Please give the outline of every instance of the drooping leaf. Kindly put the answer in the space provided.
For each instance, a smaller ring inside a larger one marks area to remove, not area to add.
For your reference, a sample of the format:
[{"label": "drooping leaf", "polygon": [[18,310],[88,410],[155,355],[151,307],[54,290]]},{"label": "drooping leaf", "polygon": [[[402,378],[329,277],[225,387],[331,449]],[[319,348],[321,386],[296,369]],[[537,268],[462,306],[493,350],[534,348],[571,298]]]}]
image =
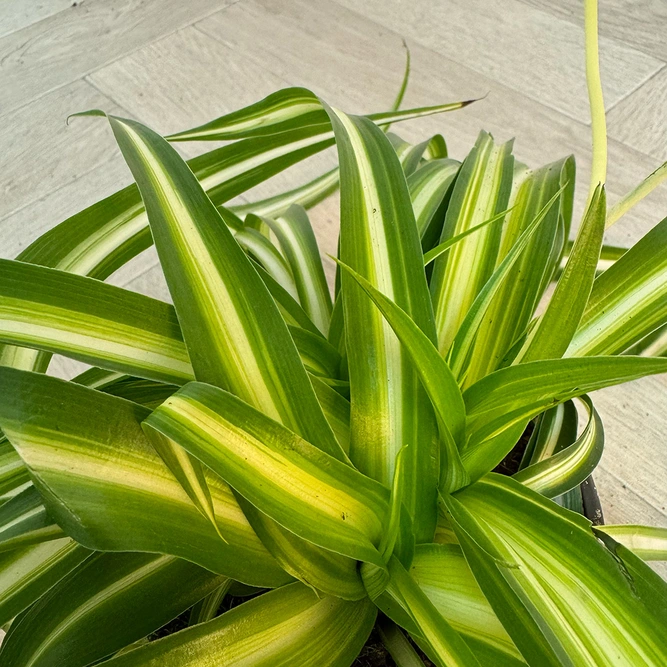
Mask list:
[{"label": "drooping leaf", "polygon": [[58,353],[110,369],[163,381],[181,383],[192,377],[192,370],[182,340],[177,318],[171,306],[145,296],[87,278],[48,268],[10,260],[0,260],[0,340]]},{"label": "drooping leaf", "polygon": [[[136,255],[150,246],[152,241],[143,204],[137,186],[132,184],[69,218],[36,240],[18,256],[20,260],[97,278],[104,279]],[[313,131],[310,127],[282,133],[276,136],[256,137],[211,151],[189,161],[188,165],[216,205],[220,205],[244,191],[333,144],[333,136],[330,125]],[[4,345],[0,350],[0,359],[3,364],[27,370],[45,371],[51,357],[42,352]],[[233,122],[258,120],[257,105],[251,105],[235,114]],[[428,109],[389,114],[393,122],[434,112]],[[440,111],[459,108],[465,104],[441,106]]]},{"label": "drooping leaf", "polygon": [[[262,100],[241,110],[230,113],[209,122],[204,125],[167,136],[168,141],[214,141],[271,135],[305,127],[314,128],[322,132],[330,128],[329,120],[317,96],[309,90],[302,88],[287,88],[271,94]],[[467,101],[403,110],[396,108],[392,111],[371,114],[367,117],[377,124],[389,124],[402,120],[445,112],[462,108],[471,102]]]},{"label": "drooping leaf", "polygon": [[0,398],[0,425],[28,468],[49,512],[66,533],[88,548],[104,551],[142,551],[176,555],[219,573],[256,586],[278,586],[290,579],[265,549],[253,531],[230,490],[217,476],[207,474],[216,520],[227,541],[223,542],[209,522],[196,508],[145,437],[139,423],[151,412],[137,404],[72,383],[39,374],[0,367],[0,383],[5,390]]},{"label": "drooping leaf", "polygon": [[218,586],[225,578],[186,561],[170,556],[140,553],[99,553],[91,556],[62,579],[13,623],[0,651],[0,659],[5,667],[24,665],[42,666],[78,667],[103,658],[158,629]]},{"label": "drooping leaf", "polygon": [[587,519],[564,509],[509,478],[493,474],[448,498],[446,502],[454,520],[454,526],[469,564],[486,597],[529,664],[549,665],[622,664],[662,665],[667,657],[667,642],[663,631],[667,584],[638,559],[632,561],[609,551],[595,536]]},{"label": "drooping leaf", "polygon": [[587,479],[597,466],[602,455],[604,444],[604,433],[602,421],[590,398],[584,395],[581,400],[588,413],[588,421],[580,436],[571,444],[547,456],[542,456],[530,465],[513,475],[515,479],[529,488],[550,498],[555,497],[577,487]]},{"label": "drooping leaf", "polygon": [[231,394],[203,383],[189,383],[149,416],[144,423],[145,429],[153,429],[174,440],[216,472],[253,505],[291,531],[312,543],[354,559],[384,565],[377,550],[388,505],[388,493],[385,488],[348,465],[323,452]]},{"label": "drooping leaf", "polygon": [[511,449],[528,421],[546,409],[569,399],[604,387],[631,381],[649,375],[667,372],[667,359],[658,359],[626,356],[622,357],[595,357],[555,359],[525,363],[501,369],[483,378],[465,391],[463,396],[467,412],[467,442],[462,452],[463,461],[473,479],[493,469]]},{"label": "drooping leaf", "polygon": [[71,538],[62,538],[0,553],[0,626],[5,624],[31,605],[70,571],[91,555],[90,551],[79,545]]},{"label": "drooping leaf", "polygon": [[368,599],[356,602],[351,602],[331,597],[318,597],[309,589],[298,582],[257,597],[213,619],[138,648],[101,664],[111,667],[233,667],[240,665],[251,667],[264,667],[270,665],[299,665],[303,667],[348,667],[359,653],[372,629],[377,610]]}]

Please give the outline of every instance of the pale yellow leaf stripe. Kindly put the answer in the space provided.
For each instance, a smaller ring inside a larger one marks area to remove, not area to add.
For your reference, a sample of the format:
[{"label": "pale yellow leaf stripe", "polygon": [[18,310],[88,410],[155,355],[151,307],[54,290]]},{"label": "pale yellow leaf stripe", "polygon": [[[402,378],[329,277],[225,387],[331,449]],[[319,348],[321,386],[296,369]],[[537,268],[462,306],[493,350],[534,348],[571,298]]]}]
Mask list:
[{"label": "pale yellow leaf stripe", "polygon": [[242,397],[251,404],[261,406],[264,413],[280,421],[280,413],[263,377],[252,342],[246,332],[234,302],[191,216],[191,212],[179,196],[178,189],[157,160],[147,144],[129,124],[123,124],[123,129],[139,154],[165,211],[169,211],[171,217],[178,219],[178,224],[170,227],[175,246],[182,256],[198,257],[198,262],[183,262],[183,266],[188,273],[192,272],[189,284],[195,287],[201,310],[206,308],[207,304],[213,302],[218,307],[207,309],[208,316],[215,319],[219,347],[211,352],[232,361],[237,373],[244,378],[243,383],[248,395]]}]

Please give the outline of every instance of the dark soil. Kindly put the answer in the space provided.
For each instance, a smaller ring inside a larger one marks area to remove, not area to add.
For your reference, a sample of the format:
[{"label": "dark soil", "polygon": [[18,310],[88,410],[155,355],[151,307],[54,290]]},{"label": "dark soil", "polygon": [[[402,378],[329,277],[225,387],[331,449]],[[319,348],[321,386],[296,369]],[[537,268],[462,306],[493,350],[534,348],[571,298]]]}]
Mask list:
[{"label": "dark soil", "polygon": [[[394,661],[382,643],[374,629],[370,636],[360,654],[354,662],[351,667],[396,667]],[[433,663],[429,660],[419,647],[410,640],[414,648],[421,658],[425,667],[435,667]]]},{"label": "dark soil", "polygon": [[535,426],[534,422],[530,421],[524,432],[514,448],[509,453],[496,467],[493,471],[507,476],[511,476],[518,471],[522,459]]},{"label": "dark soil", "polygon": [[382,643],[374,629],[370,636],[360,654],[354,662],[352,667],[395,667],[395,663]]}]

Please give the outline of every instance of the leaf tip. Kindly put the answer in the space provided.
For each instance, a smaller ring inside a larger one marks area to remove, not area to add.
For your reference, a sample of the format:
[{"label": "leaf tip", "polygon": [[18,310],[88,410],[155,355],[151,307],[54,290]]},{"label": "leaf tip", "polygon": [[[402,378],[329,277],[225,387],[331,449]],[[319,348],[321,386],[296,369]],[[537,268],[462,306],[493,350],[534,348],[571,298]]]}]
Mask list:
[{"label": "leaf tip", "polygon": [[93,109],[71,114],[68,115],[66,119],[66,123],[69,127],[70,119],[75,117],[90,116],[94,116],[109,117],[105,111],[98,109]]}]

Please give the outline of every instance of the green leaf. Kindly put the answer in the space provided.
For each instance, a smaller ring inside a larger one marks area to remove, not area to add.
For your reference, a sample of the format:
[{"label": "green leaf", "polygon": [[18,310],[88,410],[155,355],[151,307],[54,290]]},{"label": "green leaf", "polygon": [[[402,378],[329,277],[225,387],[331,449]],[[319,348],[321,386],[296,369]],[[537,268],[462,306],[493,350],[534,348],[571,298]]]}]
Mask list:
[{"label": "green leaf", "polygon": [[136,553],[100,554],[93,555],[62,579],[12,624],[0,651],[0,659],[5,667],[30,664],[34,667],[57,665],[61,667],[78,667],[103,658],[158,629],[225,581],[224,577],[172,556]]},{"label": "green leaf", "polygon": [[207,482],[205,469],[197,459],[191,456],[176,443],[155,433],[149,433],[149,440],[155,450],[172,473],[197,509],[207,518],[222,540],[227,540],[221,531],[216,519],[214,502]]},{"label": "green leaf", "polygon": [[[444,355],[450,347],[458,330],[475,298],[494,270],[501,236],[501,229],[497,226],[490,226],[457,244],[447,254],[436,261],[430,285],[434,306],[439,351]],[[473,149],[463,163],[457,177],[448,207],[440,243],[476,226],[508,208],[512,179],[514,159],[511,153],[512,142],[497,146],[489,134],[482,131]]]},{"label": "green leaf", "polygon": [[663,665],[667,659],[667,640],[663,631],[667,584],[638,559],[631,561],[607,549],[596,537],[589,521],[580,515],[563,509],[510,478],[493,474],[452,496],[447,500],[462,547],[473,572],[484,593],[529,664],[581,665],[596,664]]},{"label": "green leaf", "polygon": [[528,465],[536,463],[546,459],[561,451],[570,445],[577,439],[579,418],[577,410],[573,401],[569,400],[553,407],[540,414],[535,421],[535,426],[525,450],[520,466],[520,471]]},{"label": "green leaf", "polygon": [[513,475],[513,478],[531,489],[548,497],[553,498],[578,486],[586,480],[595,469],[602,456],[604,444],[604,433],[602,421],[589,397],[583,396],[581,401],[588,413],[588,421],[581,434],[573,443],[548,457],[540,459]]},{"label": "green leaf", "polygon": [[[176,391],[178,387],[132,377],[98,368],[92,368],[73,379],[72,381],[140,404],[150,408],[155,408]],[[5,482],[2,488],[5,494],[3,504],[13,499],[24,490],[33,488],[26,466],[9,441],[5,439],[0,443],[0,459],[5,465],[7,476],[3,478]],[[32,511],[35,516],[44,516],[43,512],[35,506]],[[35,535],[49,537],[49,531],[38,531]]]},{"label": "green leaf", "polygon": [[283,317],[288,324],[292,326],[297,326],[303,329],[319,335],[320,332],[310,319],[296,299],[286,290],[259,264],[255,264],[255,268],[262,279],[266,287],[276,303]]},{"label": "green leaf", "polygon": [[389,563],[389,569],[391,577],[387,592],[392,598],[408,616],[428,646],[429,657],[440,667],[456,667],[479,666],[480,664],[461,636],[440,613],[410,575],[396,558],[392,557]]},{"label": "green leaf", "polygon": [[[152,241],[142,200],[136,185],[132,184],[69,218],[36,240],[17,257],[22,261],[47,266],[100,279],[104,279],[136,255],[150,246]],[[334,144],[332,129],[328,125],[320,128],[305,127],[264,137],[255,137],[213,150],[189,161],[189,166],[215,204],[219,205],[306,158]],[[44,353],[4,345],[0,350],[0,360],[2,364],[30,370],[44,371],[48,365],[50,357]],[[439,111],[427,108],[389,114],[394,121],[418,117]],[[258,120],[256,104],[235,113],[235,123],[245,116],[246,120]],[[465,102],[439,107],[440,111],[462,107]],[[379,114],[379,121],[386,120],[385,115]]]},{"label": "green leaf", "polygon": [[[76,377],[72,381],[98,390],[111,395],[123,398],[151,409],[155,408],[178,389],[177,385],[166,384],[107,371],[103,371],[98,368],[93,368]],[[105,373],[112,379],[102,384],[90,382],[92,375],[98,373]]]},{"label": "green leaf", "polygon": [[[146,207],[155,244],[176,309],[197,380],[227,389],[270,417],[276,419],[323,451],[343,461],[347,460],[320,407],[293,340],[271,294],[194,176],[177,152],[160,136],[139,123],[108,117],[123,154],[135,177]],[[284,564],[290,554],[297,556],[299,563],[293,562],[291,572],[312,569],[309,582],[330,576],[320,571],[322,560],[315,553],[309,566],[306,561],[308,551],[301,554],[293,548],[283,553],[279,545],[292,538],[272,539],[270,528],[258,528],[264,518],[256,513],[252,519],[253,526],[261,532],[267,546]]]},{"label": "green leaf", "polygon": [[338,352],[323,336],[298,327],[290,327],[290,333],[299,352],[302,363],[311,374],[332,378],[337,378],[340,373],[342,362],[341,356]]},{"label": "green leaf", "polygon": [[391,143],[398,157],[406,177],[408,177],[415,172],[420,165],[426,154],[433,145],[437,146],[436,150],[444,146],[444,157],[446,157],[446,146],[444,138],[440,135],[435,135],[431,138],[414,145],[407,142],[397,135],[393,133],[387,133],[387,137]]},{"label": "green leaf", "polygon": [[4,625],[33,603],[70,571],[91,555],[90,551],[79,545],[73,540],[66,537],[0,553],[0,625]]},{"label": "green leaf", "polygon": [[468,366],[473,347],[476,342],[482,325],[493,305],[500,303],[501,289],[507,282],[516,263],[524,254],[528,245],[551,209],[562,193],[562,187],[539,211],[517,240],[513,243],[510,249],[476,296],[457,332],[448,354],[448,361],[453,373],[461,383],[472,384],[475,378],[467,378]]},{"label": "green leaf", "polygon": [[[322,132],[330,128],[328,118],[319,99],[309,90],[302,88],[288,88],[273,93],[262,100],[250,106],[215,119],[203,125],[168,136],[168,141],[213,141],[263,136],[309,127]],[[379,124],[390,124],[395,122],[460,109],[472,102],[466,101],[404,110],[395,109],[388,112],[370,114],[368,118]],[[396,103],[400,103],[400,94]]]},{"label": "green leaf", "polygon": [[276,217],[286,212],[291,205],[296,204],[308,209],[318,203],[337,190],[339,183],[338,167],[335,168],[298,187],[264,199],[245,204],[230,205],[229,210],[242,217],[251,213],[259,216]]},{"label": "green leaf", "polygon": [[332,303],[315,236],[306,212],[301,206],[293,205],[281,216],[275,219],[266,218],[266,222],[276,236],[293,274],[300,303],[313,322],[323,334],[327,334],[332,308]]},{"label": "green leaf", "polygon": [[286,573],[300,580],[320,595],[319,591],[347,600],[360,600],[367,596],[360,574],[357,561],[334,552],[325,550],[289,531],[263,514],[237,492],[236,497],[245,515],[251,523],[257,534]]},{"label": "green leaf", "polygon": [[577,396],[605,387],[626,382],[649,375],[667,372],[667,359],[658,359],[626,356],[622,357],[597,357],[554,359],[527,363],[501,369],[483,378],[463,393],[467,414],[467,424],[468,440],[462,452],[463,461],[472,478],[476,478],[494,468],[512,448],[528,420],[548,408]]},{"label": "green leaf", "polygon": [[260,232],[250,227],[247,227],[235,234],[236,241],[249,255],[259,263],[274,280],[296,300],[299,298],[292,271],[284,258],[273,244]]},{"label": "green leaf", "polygon": [[627,354],[640,354],[643,356],[667,356],[667,324],[659,328],[627,350]]},{"label": "green leaf", "polygon": [[567,263],[546,309],[532,329],[513,362],[517,363],[561,357],[566,351],[578,327],[590,296],[598,262],[604,233],[606,209],[606,199],[604,186],[600,185],[595,189]]},{"label": "green leaf", "polygon": [[452,159],[442,158],[429,161],[408,176],[407,181],[414,211],[418,230],[424,250],[432,247],[440,236],[447,206],[454,181],[459,171],[460,163]]},{"label": "green leaf", "polygon": [[440,486],[448,491],[465,485],[469,480],[467,473],[463,467],[458,450],[458,444],[463,442],[465,427],[465,408],[460,390],[455,378],[445,360],[441,357],[432,341],[418,328],[409,315],[378,290],[373,287],[370,282],[341,262],[340,263],[345,272],[355,280],[384,316],[407,351],[435,411],[441,436],[441,463]]},{"label": "green leaf", "polygon": [[[409,83],[411,68],[411,55],[410,50],[404,39],[403,44],[406,54],[406,60],[403,78],[402,79],[401,84],[390,110],[394,111],[398,110],[402,104]],[[390,124],[381,126],[386,133],[390,127]]]},{"label": "green leaf", "polygon": [[[519,183],[511,201],[512,207],[508,213],[502,235],[497,261],[500,266],[534,219],[543,212],[544,220],[530,237],[525,250],[513,265],[492,301],[478,329],[465,378],[467,387],[498,368],[514,343],[523,335],[557,267],[570,222],[575,179],[573,158],[569,157],[528,173]],[[558,203],[544,212],[545,205],[560,192]]]},{"label": "green leaf", "polygon": [[656,560],[667,560],[667,529],[658,527],[637,525],[605,525],[596,527],[597,530],[608,535],[628,549],[641,559],[649,561]]},{"label": "green leaf", "polygon": [[[212,500],[203,469],[198,461],[188,456],[186,452],[173,443],[165,439],[155,439],[151,444],[174,475],[199,511],[208,518],[215,530],[219,532]],[[73,381],[140,404],[150,408],[155,408],[176,391],[178,387],[130,377],[96,368],[92,368],[72,380]]]},{"label": "green leaf", "polygon": [[220,607],[234,582],[229,579],[225,579],[223,583],[210,593],[195,604],[190,611],[189,622],[190,626],[205,622],[215,618]]},{"label": "green leaf", "polygon": [[32,544],[62,538],[64,534],[61,528],[51,518],[43,505],[41,497],[32,484],[0,506],[0,552],[25,547]]},{"label": "green leaf", "polygon": [[[611,266],[627,252],[628,248],[607,244],[603,244],[601,248],[597,269],[597,275],[607,270]],[[569,257],[574,241],[568,240],[565,245],[565,249],[561,258],[560,267],[561,272]]]},{"label": "green leaf", "polygon": [[[438,470],[432,461],[438,457],[436,422],[411,363],[391,329],[350,275],[341,275],[346,339],[355,343],[347,345],[351,404],[351,436],[350,457],[360,471],[388,486],[391,482],[397,454],[406,443],[410,446],[406,465],[404,501],[412,520],[417,541],[431,540],[435,526],[436,516],[434,499]],[[337,110],[328,110],[336,137],[341,174],[341,219],[340,258],[405,311],[434,343],[435,331],[419,238],[408,189],[400,163],[386,136],[367,119],[347,115]]]},{"label": "green leaf", "polygon": [[377,550],[388,508],[388,491],[381,485],[312,445],[228,392],[200,383],[189,383],[149,416],[144,423],[145,428],[154,429],[178,443],[216,472],[253,505],[292,532],[321,547],[354,559],[384,565]]},{"label": "green leaf", "polygon": [[113,370],[179,384],[192,379],[192,370],[182,339],[178,321],[172,307],[157,300],[91,279],[48,268],[10,260],[0,260],[0,339],[8,343],[14,343],[61,354]]},{"label": "green leaf", "polygon": [[665,162],[647,177],[637,186],[622,198],[612,207],[608,210],[606,218],[606,227],[608,228],[620,219],[626,212],[643,199],[662,182],[667,178],[667,162]]},{"label": "green leaf", "polygon": [[496,615],[476,581],[467,563],[460,546],[456,544],[431,544],[417,546],[410,573],[440,613],[463,638],[478,658],[481,664],[498,666],[524,664],[521,655]]},{"label": "green leaf", "polygon": [[332,387],[316,376],[311,376],[311,381],[319,402],[328,421],[341,447],[346,454],[349,453],[350,435],[350,402]]},{"label": "green leaf", "polygon": [[295,583],[259,596],[211,620],[148,644],[103,663],[109,667],[232,667],[239,665],[250,667],[265,667],[269,665],[298,665],[302,667],[348,667],[359,653],[372,629],[377,610],[368,599],[357,602],[351,602],[331,597],[318,597],[304,585]]},{"label": "green leaf", "polygon": [[[103,279],[153,243],[138,188],[133,184],[71,217],[36,240],[17,257],[22,261],[57,268],[66,271]],[[220,204],[273,175],[333,144],[333,137],[320,142],[321,135],[310,136],[306,127],[306,132],[300,130],[278,137],[257,138],[220,148],[190,160],[188,164],[216,204]],[[0,360],[3,364],[30,370],[46,370],[50,357],[42,352],[6,346],[0,349]]]},{"label": "green leaf", "polygon": [[428,265],[446,252],[452,247],[468,236],[475,233],[489,225],[503,221],[511,209],[508,209],[477,225],[439,244],[430,250],[424,253],[424,266]]},{"label": "green leaf", "polygon": [[5,499],[15,494],[18,489],[30,483],[28,474],[20,458],[12,446],[3,436],[0,440],[0,498],[4,502]]},{"label": "green leaf", "polygon": [[0,425],[28,468],[49,512],[62,528],[84,546],[103,551],[143,551],[175,555],[217,572],[252,585],[275,586],[285,583],[289,578],[265,549],[251,528],[227,485],[215,475],[206,474],[218,524],[228,543],[222,541],[208,520],[201,515],[145,437],[140,423],[151,411],[132,403],[82,386],[39,374],[0,367],[0,383],[5,390],[0,399]]},{"label": "green leaf", "polygon": [[579,326],[567,351],[568,356],[611,354],[620,353],[640,341],[667,321],[667,219],[664,219],[595,280],[590,297]]},{"label": "green leaf", "polygon": [[122,152],[136,179],[147,209],[152,232],[188,348],[197,379],[228,389],[271,416],[278,419],[330,453],[344,458],[322,413],[288,330],[270,294],[197,181],[175,150],[161,137],[139,123],[109,117],[111,125]]},{"label": "green leaf", "polygon": [[294,87],[280,90],[253,104],[240,110],[232,112],[195,128],[170,135],[166,138],[171,141],[180,141],[227,140],[268,135],[317,124],[321,125],[326,119],[318,99],[312,92],[304,88]]},{"label": "green leaf", "polygon": [[397,667],[424,667],[424,664],[412,645],[398,626],[386,617],[382,617],[378,621],[375,628],[383,644],[395,662]]}]

